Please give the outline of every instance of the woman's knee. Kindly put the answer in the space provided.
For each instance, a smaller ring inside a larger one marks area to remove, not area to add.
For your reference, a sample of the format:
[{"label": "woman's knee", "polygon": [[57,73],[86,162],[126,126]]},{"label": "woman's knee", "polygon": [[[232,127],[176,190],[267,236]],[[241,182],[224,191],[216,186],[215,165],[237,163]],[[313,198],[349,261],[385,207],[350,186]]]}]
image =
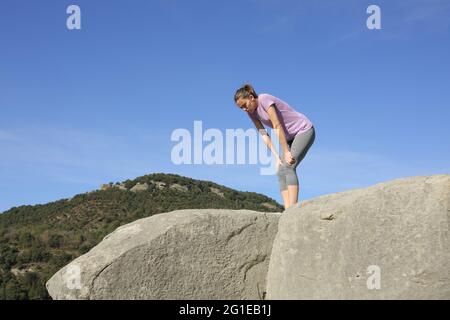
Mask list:
[{"label": "woman's knee", "polygon": [[286,175],[285,167],[286,166],[283,165],[279,166],[276,173],[279,179],[285,179]]},{"label": "woman's knee", "polygon": [[284,168],[285,178],[287,183],[294,184],[295,181],[297,181],[297,176],[296,169],[297,165],[296,164],[291,166],[286,166],[285,170]]}]

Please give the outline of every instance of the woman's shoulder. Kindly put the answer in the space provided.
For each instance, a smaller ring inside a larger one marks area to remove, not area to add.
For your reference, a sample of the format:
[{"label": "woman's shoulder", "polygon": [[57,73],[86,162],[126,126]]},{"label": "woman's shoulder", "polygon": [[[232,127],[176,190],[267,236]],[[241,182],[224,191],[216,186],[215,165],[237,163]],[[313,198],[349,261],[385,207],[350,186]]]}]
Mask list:
[{"label": "woman's shoulder", "polygon": [[258,96],[258,100],[259,100],[264,109],[266,109],[271,105],[279,101],[280,100],[276,97],[270,94],[266,93],[260,93]]},{"label": "woman's shoulder", "polygon": [[258,98],[265,99],[278,99],[275,96],[268,93],[260,93],[259,95],[258,93]]}]

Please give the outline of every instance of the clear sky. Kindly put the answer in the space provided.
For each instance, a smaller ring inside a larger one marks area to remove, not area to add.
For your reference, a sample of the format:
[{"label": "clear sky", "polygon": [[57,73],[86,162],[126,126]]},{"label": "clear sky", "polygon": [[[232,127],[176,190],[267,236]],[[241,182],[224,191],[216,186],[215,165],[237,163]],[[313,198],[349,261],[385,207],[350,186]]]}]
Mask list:
[{"label": "clear sky", "polygon": [[[193,133],[194,120],[202,120],[204,129],[253,128],[248,116],[234,105],[233,96],[237,88],[245,82],[251,82],[258,93],[270,93],[284,100],[312,121],[316,129],[316,142],[297,170],[300,181],[300,201],[321,195],[367,186],[384,181],[410,176],[450,173],[450,1],[430,0],[363,1],[359,0],[241,0],[237,1],[181,0],[88,1],[84,0],[1,0],[0,9],[0,212],[19,205],[45,203],[99,188],[102,183],[115,182],[157,172],[174,173],[198,179],[209,180],[240,190],[266,194],[281,203],[276,176],[259,175],[260,165],[176,165],[171,162],[171,151],[176,143],[169,139],[176,128],[186,128]],[[81,7],[81,30],[68,30],[66,9],[71,3]],[[368,30],[366,8],[373,3],[381,8],[381,30]]]}]

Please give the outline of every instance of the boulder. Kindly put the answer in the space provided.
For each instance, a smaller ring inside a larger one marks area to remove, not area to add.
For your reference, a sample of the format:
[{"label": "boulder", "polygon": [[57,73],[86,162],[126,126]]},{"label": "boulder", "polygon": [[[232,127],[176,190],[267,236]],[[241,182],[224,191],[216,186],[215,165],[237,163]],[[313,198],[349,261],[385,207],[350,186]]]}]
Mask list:
[{"label": "boulder", "polygon": [[185,192],[189,191],[188,187],[186,186],[184,186],[179,184],[173,183],[175,184],[171,184],[169,188],[172,189]]},{"label": "boulder", "polygon": [[138,192],[147,190],[149,186],[148,185],[147,183],[137,183],[137,184],[133,186],[130,190],[130,191],[134,192]]},{"label": "boulder", "polygon": [[166,183],[164,182],[151,180],[150,182],[154,184],[155,184],[158,189],[164,189],[166,187]]},{"label": "boulder", "polygon": [[210,187],[211,192],[212,192],[218,195],[223,198],[225,198],[224,193],[219,189],[214,187]]},{"label": "boulder", "polygon": [[450,299],[450,175],[434,175],[436,176],[404,178],[377,184],[367,188],[347,191],[318,197],[302,203],[301,207],[291,207],[280,216],[278,230],[270,259],[267,283],[267,299]]},{"label": "boulder", "polygon": [[277,229],[279,213],[265,213],[247,210],[207,209],[190,209],[169,212],[142,219],[120,227],[106,237],[87,253],[79,257],[53,275],[46,285],[49,293],[53,299],[264,299],[268,261]]}]

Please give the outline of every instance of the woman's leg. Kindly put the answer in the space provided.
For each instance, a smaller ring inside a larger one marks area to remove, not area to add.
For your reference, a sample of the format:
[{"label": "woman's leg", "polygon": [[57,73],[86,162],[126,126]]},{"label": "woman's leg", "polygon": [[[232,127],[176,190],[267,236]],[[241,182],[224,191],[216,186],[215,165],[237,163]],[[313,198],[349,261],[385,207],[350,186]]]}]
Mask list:
[{"label": "woman's leg", "polygon": [[290,147],[290,151],[293,157],[296,161],[293,166],[287,165],[284,161],[283,165],[286,178],[286,185],[288,190],[290,202],[289,206],[295,205],[298,201],[299,186],[298,177],[296,172],[296,168],[303,159],[311,146],[314,142],[315,138],[315,130],[313,126],[311,129],[303,133],[296,136],[293,141]]},{"label": "woman's leg", "polygon": [[[286,183],[286,173],[285,166],[284,164],[279,167],[278,166],[277,174],[279,183],[280,191],[284,204],[285,209],[289,208],[290,204],[290,198],[287,184]],[[281,159],[285,158],[284,157],[283,154],[280,155]],[[289,142],[288,145],[290,145]]]},{"label": "woman's leg", "polygon": [[281,193],[283,200],[284,204],[284,208],[286,209],[290,207],[290,197],[288,189],[285,189],[281,191]]},{"label": "woman's leg", "polygon": [[289,206],[291,206],[297,203],[298,201],[299,188],[299,184],[295,185],[288,185],[289,204]]}]

